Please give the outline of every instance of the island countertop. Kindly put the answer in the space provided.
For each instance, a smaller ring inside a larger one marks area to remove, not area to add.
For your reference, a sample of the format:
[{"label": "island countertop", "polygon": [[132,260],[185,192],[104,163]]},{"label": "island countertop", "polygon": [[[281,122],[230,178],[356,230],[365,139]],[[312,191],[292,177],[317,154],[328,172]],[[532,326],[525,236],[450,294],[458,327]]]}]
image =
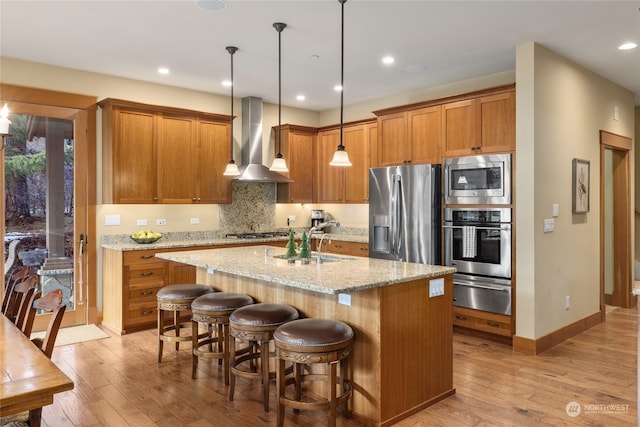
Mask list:
[{"label": "island countertop", "polygon": [[205,269],[210,273],[221,272],[326,294],[349,293],[421,279],[441,276],[454,273],[455,268],[351,256],[328,254],[332,261],[318,264],[313,259],[309,265],[302,265],[299,260],[292,265],[283,257],[287,251],[283,248],[264,245],[254,246],[158,253],[156,257]]}]

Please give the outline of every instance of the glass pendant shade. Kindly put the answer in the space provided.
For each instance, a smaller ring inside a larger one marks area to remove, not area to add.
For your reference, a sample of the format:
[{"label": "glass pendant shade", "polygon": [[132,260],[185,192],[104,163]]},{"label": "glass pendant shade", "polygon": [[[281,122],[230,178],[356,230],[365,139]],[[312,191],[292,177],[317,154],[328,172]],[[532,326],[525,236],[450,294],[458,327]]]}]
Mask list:
[{"label": "glass pendant shade", "polygon": [[273,162],[271,167],[270,168],[271,171],[280,172],[287,172],[289,171],[287,167],[285,159],[282,157],[276,157]]},{"label": "glass pendant shade", "polygon": [[352,166],[352,164],[349,159],[348,153],[345,151],[343,146],[339,146],[332,159],[330,163],[331,166]]},{"label": "glass pendant shade", "polygon": [[235,163],[236,162],[230,161],[227,165],[225,170],[223,174],[225,176],[239,176],[240,174],[238,167]]}]

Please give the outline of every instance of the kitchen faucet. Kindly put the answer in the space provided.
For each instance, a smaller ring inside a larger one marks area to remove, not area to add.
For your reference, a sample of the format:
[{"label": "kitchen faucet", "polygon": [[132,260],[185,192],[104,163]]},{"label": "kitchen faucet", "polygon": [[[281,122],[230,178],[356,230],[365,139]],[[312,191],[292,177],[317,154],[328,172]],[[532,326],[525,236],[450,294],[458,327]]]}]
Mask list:
[{"label": "kitchen faucet", "polygon": [[[311,228],[307,237],[309,245],[311,244],[311,236],[315,230],[321,230],[324,228],[332,225],[336,227],[340,227],[340,223],[336,220],[329,220],[312,227]],[[320,240],[317,250],[317,263],[320,264],[322,263],[322,259],[321,250],[322,245],[325,235],[323,234]]]}]

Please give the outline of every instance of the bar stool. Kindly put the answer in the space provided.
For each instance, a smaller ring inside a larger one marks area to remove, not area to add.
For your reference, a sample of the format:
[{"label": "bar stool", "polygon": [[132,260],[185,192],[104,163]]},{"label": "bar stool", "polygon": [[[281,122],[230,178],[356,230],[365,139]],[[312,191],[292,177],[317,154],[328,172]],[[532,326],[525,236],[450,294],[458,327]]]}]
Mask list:
[{"label": "bar stool", "polygon": [[[200,357],[207,359],[218,359],[223,366],[225,384],[229,385],[229,317],[235,309],[248,305],[253,304],[254,300],[249,296],[244,294],[225,292],[214,292],[197,297],[191,304],[192,316],[192,379],[196,378],[197,365]],[[207,324],[208,335],[204,338],[199,340],[199,328],[200,324]],[[216,349],[214,352],[214,344]]]},{"label": "bar stool", "polygon": [[[212,288],[206,285],[198,284],[177,284],[163,287],[157,292],[158,316],[158,363],[162,361],[163,347],[163,342],[175,342],[176,351],[179,351],[179,343],[192,340],[191,335],[183,336],[180,335],[180,331],[187,328],[191,331],[191,322],[180,323],[180,311],[190,310],[192,301],[202,295],[213,292]],[[173,312],[173,323],[166,327],[164,317],[165,312]],[[168,335],[169,331],[174,331],[174,335]],[[202,337],[207,336],[204,333]]]},{"label": "bar stool", "polygon": [[[352,394],[352,383],[348,375],[348,357],[351,351],[354,338],[354,333],[350,326],[342,322],[328,319],[307,318],[289,322],[277,328],[273,336],[275,344],[278,407],[277,408],[277,426],[282,427],[284,423],[284,413],[285,407],[290,407],[296,410],[312,410],[329,409],[329,416],[328,425],[332,427],[336,426],[336,415],[338,406],[342,406],[345,418],[350,418],[349,401]],[[301,402],[302,383],[306,381],[327,381],[327,399],[309,402]],[[293,362],[295,375],[295,393],[293,399],[286,397],[285,389],[287,385],[285,367],[286,361]],[[315,373],[301,374],[303,365],[313,364],[324,364],[328,365],[326,373]],[[337,368],[340,364],[340,374],[338,377]],[[339,384],[339,395],[336,389]]]},{"label": "bar stool", "polygon": [[[269,412],[269,378],[275,378],[275,373],[269,373],[269,344],[273,337],[274,331],[281,325],[299,318],[299,313],[295,308],[284,304],[259,303],[239,308],[232,313],[229,318],[230,378],[230,385],[229,400],[233,401],[236,377],[241,377],[249,379],[261,379],[262,383],[264,411]],[[246,352],[243,350],[240,355],[236,355],[236,340],[248,342],[249,346]],[[259,369],[256,369],[254,362],[260,360]]]}]

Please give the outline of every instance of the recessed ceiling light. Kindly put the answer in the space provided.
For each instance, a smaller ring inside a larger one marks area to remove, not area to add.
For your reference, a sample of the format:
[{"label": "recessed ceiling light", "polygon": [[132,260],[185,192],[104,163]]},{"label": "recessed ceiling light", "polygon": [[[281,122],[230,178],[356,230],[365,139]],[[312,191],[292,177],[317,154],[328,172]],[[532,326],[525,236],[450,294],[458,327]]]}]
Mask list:
[{"label": "recessed ceiling light", "polygon": [[224,80],[222,83],[222,85],[226,87],[230,87],[232,85],[231,81],[227,80]]},{"label": "recessed ceiling light", "polygon": [[296,99],[299,101],[304,101],[306,99],[305,95],[300,94],[296,96]]},{"label": "recessed ceiling light", "polygon": [[157,70],[158,73],[162,75],[166,75],[170,74],[170,70],[168,68],[164,67],[159,67]]},{"label": "recessed ceiling light", "polygon": [[226,9],[227,5],[225,1],[221,0],[196,0],[196,2],[195,2],[197,6],[203,9],[210,10],[221,10]]},{"label": "recessed ceiling light", "polygon": [[334,85],[334,90],[338,92],[342,91],[342,86],[340,85],[336,85],[335,87]]},{"label": "recessed ceiling light", "polygon": [[620,50],[628,50],[633,49],[637,47],[637,44],[633,42],[626,42],[628,43],[624,43],[617,48]]},{"label": "recessed ceiling light", "polygon": [[382,60],[383,64],[388,65],[392,64],[396,61],[395,60],[392,56],[386,56],[382,58]]}]

